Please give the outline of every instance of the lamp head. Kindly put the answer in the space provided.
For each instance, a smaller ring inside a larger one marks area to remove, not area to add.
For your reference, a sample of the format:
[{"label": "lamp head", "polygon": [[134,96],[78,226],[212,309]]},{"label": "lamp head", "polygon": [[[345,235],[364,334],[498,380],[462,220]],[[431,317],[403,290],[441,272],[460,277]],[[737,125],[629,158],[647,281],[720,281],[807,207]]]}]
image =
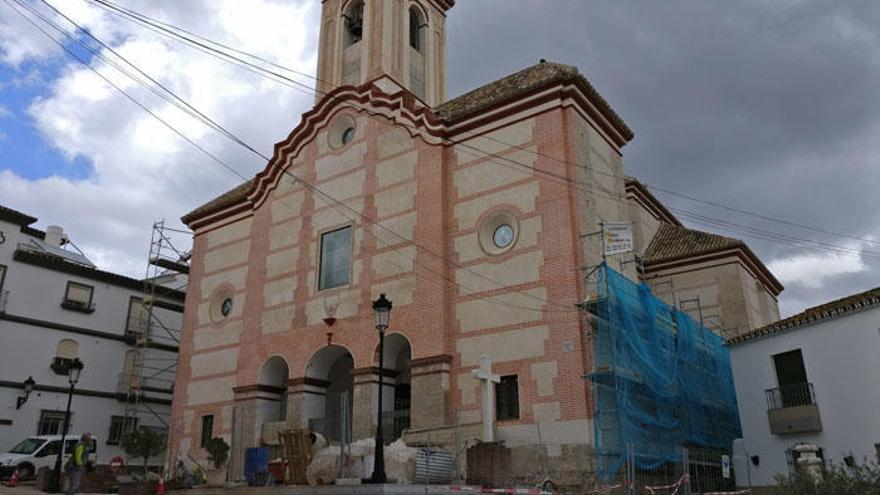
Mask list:
[{"label": "lamp head", "polygon": [[75,358],[69,366],[69,381],[71,385],[75,385],[79,380],[84,365],[80,359]]},{"label": "lamp head", "polygon": [[392,302],[386,298],[385,294],[383,292],[378,299],[374,301],[372,305],[374,313],[376,328],[381,332],[388,328],[392,306]]},{"label": "lamp head", "polygon": [[29,376],[24,382],[24,392],[27,396],[28,395],[32,392],[33,392],[35,384],[36,384],[32,376]]}]

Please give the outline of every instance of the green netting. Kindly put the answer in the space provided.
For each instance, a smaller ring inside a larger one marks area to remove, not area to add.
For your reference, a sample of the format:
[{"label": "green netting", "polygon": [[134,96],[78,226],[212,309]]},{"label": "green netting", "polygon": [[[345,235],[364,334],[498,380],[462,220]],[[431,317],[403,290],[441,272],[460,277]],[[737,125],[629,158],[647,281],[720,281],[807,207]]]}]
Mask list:
[{"label": "green netting", "polygon": [[595,367],[591,377],[594,384],[597,470],[601,479],[609,480],[616,476],[624,462],[628,445],[635,454],[636,468],[655,469],[667,463],[679,462],[683,446],[727,450],[741,433],[729,355],[722,338],[653,295],[648,285],[635,283],[603,264],[597,272],[597,298],[590,311],[594,314]]}]

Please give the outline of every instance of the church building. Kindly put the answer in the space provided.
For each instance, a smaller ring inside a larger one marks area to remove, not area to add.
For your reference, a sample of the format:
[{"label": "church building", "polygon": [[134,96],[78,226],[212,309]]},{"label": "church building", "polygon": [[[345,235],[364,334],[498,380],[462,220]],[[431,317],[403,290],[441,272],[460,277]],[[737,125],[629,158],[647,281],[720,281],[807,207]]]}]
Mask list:
[{"label": "church building", "polygon": [[[254,178],[182,217],[195,234],[174,397],[169,458],[206,459],[205,444],[211,437],[224,437],[232,446],[231,479],[240,479],[244,448],[278,444],[278,430],[308,427],[335,442],[348,427],[354,440],[375,437],[379,373],[385,382],[382,420],[388,442],[402,435],[407,442],[451,446],[453,441],[484,440],[483,424],[513,452],[513,470],[525,478],[541,478],[539,456],[546,450],[554,480],[582,480],[592,461],[594,403],[588,375],[591,369],[590,321],[579,306],[593,294],[589,271],[604,260],[600,233],[607,222],[628,222],[633,226],[635,252],[607,256],[608,265],[636,281],[647,281],[660,297],[698,317],[709,327],[730,337],[778,320],[777,297],[783,287],[743,242],[686,228],[639,181],[624,174],[621,149],[634,137],[630,128],[575,67],[545,61],[449,100],[446,93],[446,22],[455,0],[323,0],[315,105],[275,148],[271,161]],[[372,304],[382,293],[393,303],[381,367]],[[481,357],[496,377],[493,417],[486,417],[478,379]]]}]

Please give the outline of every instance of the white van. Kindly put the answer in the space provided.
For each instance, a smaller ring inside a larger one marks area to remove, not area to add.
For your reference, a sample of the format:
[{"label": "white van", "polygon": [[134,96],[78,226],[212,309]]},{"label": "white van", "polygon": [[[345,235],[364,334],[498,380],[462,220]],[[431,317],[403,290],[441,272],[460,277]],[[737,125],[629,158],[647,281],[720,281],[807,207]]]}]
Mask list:
[{"label": "white van", "polygon": [[[21,479],[28,479],[34,476],[37,471],[44,466],[53,469],[61,443],[61,435],[30,436],[5,453],[0,453],[0,479],[5,479],[11,477],[14,471],[18,468]],[[62,462],[66,462],[67,452],[71,451],[82,435],[66,435],[65,440],[65,447]],[[96,438],[92,437],[91,442],[91,459],[96,459],[97,445]]]}]

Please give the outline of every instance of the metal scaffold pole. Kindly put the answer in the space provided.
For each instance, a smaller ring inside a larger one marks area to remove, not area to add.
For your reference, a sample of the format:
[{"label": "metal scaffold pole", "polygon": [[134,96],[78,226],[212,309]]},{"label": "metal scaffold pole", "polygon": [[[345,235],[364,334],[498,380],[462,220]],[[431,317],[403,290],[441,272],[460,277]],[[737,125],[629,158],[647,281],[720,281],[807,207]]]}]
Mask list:
[{"label": "metal scaffold pole", "polygon": [[180,340],[180,322],[182,318],[186,280],[189,270],[189,251],[180,249],[176,244],[182,244],[184,234],[189,239],[190,233],[166,227],[164,219],[154,223],[152,227],[148,258],[141,297],[132,297],[129,303],[129,310],[125,330],[125,341],[132,347],[126,352],[124,370],[119,379],[119,394],[125,398],[124,414],[120,438],[142,427],[149,427],[163,430],[166,435],[166,453],[163,465],[164,473],[171,469],[170,449],[173,432],[169,426],[170,414],[154,405],[170,402],[177,365],[177,350]]}]

